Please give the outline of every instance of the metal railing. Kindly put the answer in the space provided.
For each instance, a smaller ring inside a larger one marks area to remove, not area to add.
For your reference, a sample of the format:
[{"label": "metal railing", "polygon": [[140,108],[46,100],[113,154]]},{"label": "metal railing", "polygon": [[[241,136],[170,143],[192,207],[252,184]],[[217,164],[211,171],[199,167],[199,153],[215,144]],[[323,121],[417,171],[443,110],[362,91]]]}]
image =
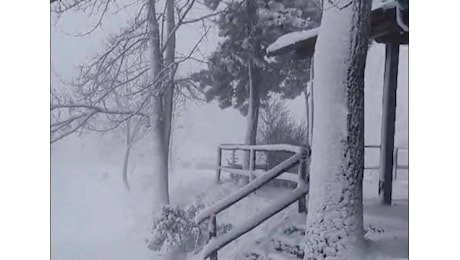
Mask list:
[{"label": "metal railing", "polygon": [[[393,168],[393,174],[395,179],[397,179],[397,176],[398,170],[407,170],[409,169],[409,165],[408,164],[404,165],[403,163],[403,165],[399,163],[399,153],[401,150],[405,150],[408,151],[408,148],[402,147],[396,147],[393,154],[393,163],[394,161]],[[380,169],[380,162],[379,160],[379,165],[373,166],[366,166],[366,164],[364,170],[375,170]],[[379,145],[366,145],[365,148],[370,148],[379,149],[382,147]]]},{"label": "metal railing", "polygon": [[[208,229],[210,239],[203,250],[203,259],[209,258],[212,260],[217,260],[217,255],[218,251],[229,243],[256,227],[266,220],[295,202],[298,202],[298,212],[307,214],[307,205],[306,196],[309,188],[308,181],[307,164],[310,154],[310,150],[305,147],[281,144],[277,145],[241,145],[225,144],[218,147],[218,163],[216,173],[217,181],[220,182],[221,171],[230,169],[230,171],[238,170],[238,174],[244,174],[250,177],[251,181],[235,193],[200,212],[195,218],[195,222],[199,224],[209,218]],[[217,237],[217,214],[228,208],[282,174],[298,164],[297,187],[279,200],[270,207],[263,210],[258,214],[250,218],[240,226],[233,229],[224,235]],[[256,151],[285,151],[292,152],[293,155],[273,168],[258,176],[255,173]],[[221,165],[222,150],[241,150],[249,152],[249,169],[243,170],[226,168]]]}]

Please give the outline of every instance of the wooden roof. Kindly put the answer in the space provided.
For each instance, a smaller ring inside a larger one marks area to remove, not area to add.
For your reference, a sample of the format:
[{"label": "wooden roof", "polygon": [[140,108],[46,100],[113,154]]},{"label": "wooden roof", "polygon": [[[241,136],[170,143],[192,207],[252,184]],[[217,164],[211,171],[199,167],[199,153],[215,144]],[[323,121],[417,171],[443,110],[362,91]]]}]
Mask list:
[{"label": "wooden roof", "polygon": [[[387,7],[383,6],[372,11],[371,16],[371,38],[380,43],[384,43],[395,42],[404,45],[409,45],[409,32],[407,32],[398,25],[396,18],[396,6]],[[301,56],[310,56],[313,54],[317,38],[317,33],[311,35],[311,37],[293,43],[267,53],[267,56],[271,57],[287,53],[294,50]],[[402,12],[403,20],[408,26],[409,10]]]}]

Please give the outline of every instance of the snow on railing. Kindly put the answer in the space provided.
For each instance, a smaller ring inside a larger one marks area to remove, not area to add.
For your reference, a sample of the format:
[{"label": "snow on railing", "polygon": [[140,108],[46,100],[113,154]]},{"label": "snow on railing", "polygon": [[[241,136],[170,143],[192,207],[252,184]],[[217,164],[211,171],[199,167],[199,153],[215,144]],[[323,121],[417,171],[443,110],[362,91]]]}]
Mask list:
[{"label": "snow on railing", "polygon": [[237,174],[242,175],[248,176],[252,179],[255,179],[257,177],[255,171],[256,166],[255,159],[257,151],[263,151],[267,152],[274,151],[282,151],[296,153],[304,154],[308,157],[310,155],[310,151],[308,147],[302,146],[298,146],[287,144],[258,145],[234,144],[222,144],[218,146],[217,156],[216,179],[217,183],[219,183],[222,170],[223,171],[229,172],[233,171],[226,168],[222,167],[222,150],[239,150],[248,151],[250,156],[249,161],[249,169],[245,170],[239,170]]},{"label": "snow on railing", "polygon": [[287,144],[282,144],[260,145],[256,145],[236,144],[222,144],[218,147],[224,150],[245,150],[266,151],[284,151],[296,153],[303,153],[307,152],[307,148],[302,146],[298,146]]},{"label": "snow on railing", "polygon": [[[238,169],[225,167],[220,167],[221,171],[224,171],[229,173],[251,177],[255,176],[256,177],[261,177],[267,173],[269,171],[258,169],[257,169],[251,172],[247,170]],[[297,178],[295,174],[290,172],[286,172],[277,177],[277,179],[282,180],[294,182],[297,182]]]},{"label": "snow on railing", "polygon": [[199,224],[213,214],[217,214],[222,211],[234,204],[251,193],[255,191],[265,184],[274,179],[278,176],[284,173],[284,171],[288,169],[298,163],[302,159],[303,155],[299,153],[297,153],[281,163],[270,170],[264,175],[256,179],[243,187],[235,193],[215,204],[204,210],[197,215],[195,219],[196,223]]},{"label": "snow on railing", "polygon": [[250,218],[240,226],[223,235],[219,237],[215,237],[209,241],[209,243],[204,247],[203,252],[203,258],[205,259],[218,249],[222,248],[232,241],[253,229],[263,222],[287,207],[298,200],[298,198],[305,195],[308,191],[308,185],[305,183],[299,185],[293,192],[291,192],[275,203],[272,206],[262,210],[259,214]]},{"label": "snow on railing", "polygon": [[[208,225],[210,241],[203,250],[205,260],[209,256],[211,260],[217,260],[217,251],[232,241],[251,230],[264,221],[298,200],[299,206],[299,212],[306,213],[306,195],[308,191],[307,159],[310,155],[310,150],[306,147],[283,144],[271,145],[246,145],[224,144],[219,146],[218,151],[218,159],[217,174],[219,182],[221,170],[238,173],[252,177],[253,181],[243,187],[235,193],[211,206],[205,209],[196,216],[195,221],[198,225],[208,218],[210,220]],[[279,176],[297,164],[299,164],[297,180],[297,187],[287,195],[277,202],[271,207],[264,210],[257,215],[251,218],[241,226],[216,239],[216,220],[217,214],[231,206],[258,189],[265,184]],[[268,171],[255,171],[255,151],[286,151],[295,153],[291,157],[287,159]],[[221,162],[222,150],[244,150],[250,152],[249,170],[232,169],[221,167]]]}]

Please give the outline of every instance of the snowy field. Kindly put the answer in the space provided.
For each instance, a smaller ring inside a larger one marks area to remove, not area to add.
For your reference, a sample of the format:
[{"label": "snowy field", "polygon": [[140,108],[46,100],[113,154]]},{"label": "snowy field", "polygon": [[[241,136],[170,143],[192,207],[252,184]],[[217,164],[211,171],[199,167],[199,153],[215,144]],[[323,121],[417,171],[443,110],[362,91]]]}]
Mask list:
[{"label": "snowy field", "polygon": [[[150,194],[148,168],[136,167],[136,175],[132,177],[132,192],[125,192],[119,173],[120,169],[109,164],[71,164],[52,160],[51,185],[51,222],[51,255],[53,260],[71,260],[75,259],[96,260],[125,260],[129,259],[138,260],[156,259],[154,255],[145,245],[145,240],[149,227],[148,209]],[[369,231],[365,236],[372,240],[371,247],[373,254],[378,254],[378,259],[406,259],[408,254],[408,209],[407,205],[408,191],[408,173],[401,170],[394,186],[395,205],[389,208],[379,206],[377,198],[377,189],[378,171],[366,171],[364,183],[365,217],[365,226]],[[198,200],[209,204],[226,196],[235,190],[238,186],[229,182],[218,186],[214,185],[214,171],[205,170],[176,169],[171,178],[171,199],[173,204],[184,205]],[[283,192],[282,188],[267,187],[256,194],[245,199],[218,215],[218,222],[236,225],[270,204],[279,192]],[[220,259],[232,259],[242,250],[247,250],[255,240],[265,235],[287,216],[296,214],[296,204],[281,212],[241,238],[231,243],[219,253]],[[200,259],[196,256],[189,259]]]}]

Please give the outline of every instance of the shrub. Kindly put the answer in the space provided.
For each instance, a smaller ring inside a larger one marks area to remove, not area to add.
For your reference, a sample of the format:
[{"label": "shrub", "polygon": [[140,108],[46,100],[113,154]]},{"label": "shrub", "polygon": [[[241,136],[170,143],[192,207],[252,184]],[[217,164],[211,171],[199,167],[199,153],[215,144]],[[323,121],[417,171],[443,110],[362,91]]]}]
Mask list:
[{"label": "shrub", "polygon": [[[154,251],[165,252],[169,252],[173,251],[178,252],[198,252],[203,246],[208,239],[207,220],[198,226],[195,222],[194,219],[197,213],[204,208],[203,204],[192,205],[185,208],[182,208],[178,206],[164,206],[158,217],[154,220],[151,239],[147,240],[147,244],[148,248]],[[231,224],[224,224],[217,227],[218,235],[227,232],[231,229]]]},{"label": "shrub", "polygon": [[[282,100],[276,98],[275,97],[261,107],[259,133],[259,143],[264,144],[281,144],[304,145],[306,144],[306,138],[307,128],[305,122],[297,122],[290,114],[285,104]],[[285,152],[266,152],[266,163],[268,164],[268,168],[272,168],[278,164],[291,156],[291,153]],[[297,170],[293,169],[289,171],[295,172]]]}]

